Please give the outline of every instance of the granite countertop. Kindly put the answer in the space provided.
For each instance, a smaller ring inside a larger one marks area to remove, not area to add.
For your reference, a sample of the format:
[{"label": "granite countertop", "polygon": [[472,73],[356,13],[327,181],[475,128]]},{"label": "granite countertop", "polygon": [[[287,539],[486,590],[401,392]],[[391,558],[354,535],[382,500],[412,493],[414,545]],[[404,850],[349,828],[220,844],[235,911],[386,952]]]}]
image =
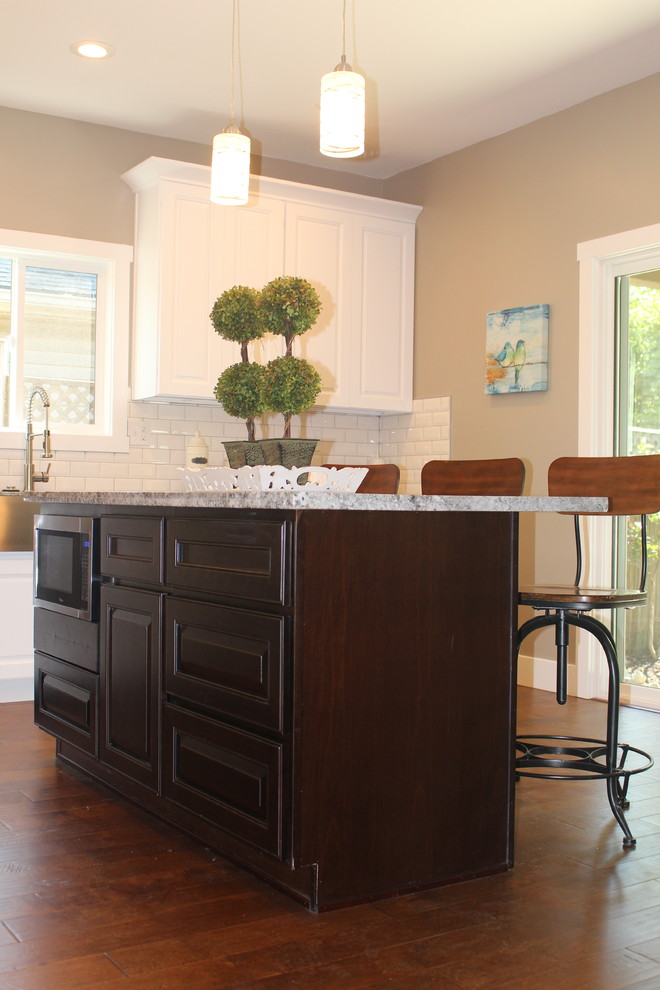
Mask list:
[{"label": "granite countertop", "polygon": [[608,497],[492,496],[441,496],[350,494],[318,490],[304,491],[246,491],[224,492],[202,491],[168,493],[154,492],[26,492],[23,496],[26,501],[47,504],[111,505],[124,506],[238,509],[414,511],[427,511],[584,512],[602,512],[608,509]]}]

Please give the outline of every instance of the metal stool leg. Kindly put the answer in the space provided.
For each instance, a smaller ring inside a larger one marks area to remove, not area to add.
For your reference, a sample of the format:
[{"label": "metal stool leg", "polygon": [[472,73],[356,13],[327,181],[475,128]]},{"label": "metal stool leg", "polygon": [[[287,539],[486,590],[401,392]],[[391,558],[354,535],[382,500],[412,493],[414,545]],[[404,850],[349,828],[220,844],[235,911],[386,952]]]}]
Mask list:
[{"label": "metal stool leg", "polygon": [[[517,745],[522,754],[516,761],[516,777],[525,776],[548,777],[552,779],[575,779],[576,772],[584,772],[587,778],[601,778],[607,781],[607,795],[611,810],[624,835],[623,844],[625,848],[635,847],[636,842],[623,812],[628,806],[627,793],[630,774],[642,772],[654,764],[649,754],[626,744],[619,746],[618,739],[620,682],[616,647],[611,632],[603,623],[586,613],[558,609],[529,619],[521,627],[518,634],[518,652],[523,641],[531,632],[547,626],[554,626],[557,651],[557,702],[565,705],[567,694],[567,661],[570,625],[582,628],[594,635],[603,649],[608,666],[608,687],[606,729],[606,740],[570,739],[559,736],[518,737]],[[629,751],[647,759],[645,765],[633,769],[625,766]],[[582,744],[554,746],[530,744],[538,739]],[[539,772],[542,768],[560,771],[557,773]]]},{"label": "metal stool leg", "polygon": [[[614,772],[620,768],[618,762],[618,739],[620,680],[616,648],[609,629],[602,623],[589,615],[580,616],[580,622],[574,622],[591,632],[598,640],[604,652],[608,665],[607,733],[606,744],[606,762],[610,775],[607,779],[607,793],[611,809],[624,834],[623,847],[632,847],[636,845],[636,840],[632,834],[622,810],[630,805],[620,784],[620,779]],[[625,792],[629,781],[625,780]]]}]

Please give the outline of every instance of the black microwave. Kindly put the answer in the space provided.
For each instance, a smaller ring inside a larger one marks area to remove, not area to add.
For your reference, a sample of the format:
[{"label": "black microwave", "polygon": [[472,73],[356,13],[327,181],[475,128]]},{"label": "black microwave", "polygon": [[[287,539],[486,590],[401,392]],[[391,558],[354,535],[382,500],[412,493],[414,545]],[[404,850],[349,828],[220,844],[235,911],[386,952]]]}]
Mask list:
[{"label": "black microwave", "polygon": [[96,621],[98,617],[97,591],[97,520],[90,517],[39,515],[35,517],[34,550],[34,605],[89,621]]}]

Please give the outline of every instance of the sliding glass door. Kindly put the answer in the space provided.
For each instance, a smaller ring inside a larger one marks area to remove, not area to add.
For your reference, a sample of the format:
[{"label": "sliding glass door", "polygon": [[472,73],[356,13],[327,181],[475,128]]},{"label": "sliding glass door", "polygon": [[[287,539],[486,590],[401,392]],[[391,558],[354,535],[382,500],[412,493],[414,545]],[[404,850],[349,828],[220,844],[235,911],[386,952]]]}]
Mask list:
[{"label": "sliding glass door", "polygon": [[[660,269],[616,278],[615,390],[615,450],[620,455],[660,453]],[[623,680],[631,685],[658,690],[660,699],[660,512],[648,519],[649,566],[647,582],[650,603],[644,608],[617,612],[615,631],[620,657],[624,658]],[[640,571],[639,557],[640,543],[640,520],[632,518],[619,524],[615,544],[614,566],[618,580],[630,587],[638,586]]]}]

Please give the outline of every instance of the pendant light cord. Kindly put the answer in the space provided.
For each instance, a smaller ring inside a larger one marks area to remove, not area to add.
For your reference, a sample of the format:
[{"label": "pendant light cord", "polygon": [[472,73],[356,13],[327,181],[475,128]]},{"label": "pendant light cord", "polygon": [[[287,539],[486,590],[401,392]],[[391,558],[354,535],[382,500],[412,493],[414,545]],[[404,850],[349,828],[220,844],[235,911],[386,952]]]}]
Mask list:
[{"label": "pendant light cord", "polygon": [[342,54],[341,58],[342,62],[346,62],[346,0],[343,0],[343,9],[342,32]]},{"label": "pendant light cord", "polygon": [[230,112],[230,126],[234,126],[235,90],[235,50],[237,10],[237,6],[238,0],[233,0],[232,29],[231,60],[230,66],[231,72],[231,89]]}]

